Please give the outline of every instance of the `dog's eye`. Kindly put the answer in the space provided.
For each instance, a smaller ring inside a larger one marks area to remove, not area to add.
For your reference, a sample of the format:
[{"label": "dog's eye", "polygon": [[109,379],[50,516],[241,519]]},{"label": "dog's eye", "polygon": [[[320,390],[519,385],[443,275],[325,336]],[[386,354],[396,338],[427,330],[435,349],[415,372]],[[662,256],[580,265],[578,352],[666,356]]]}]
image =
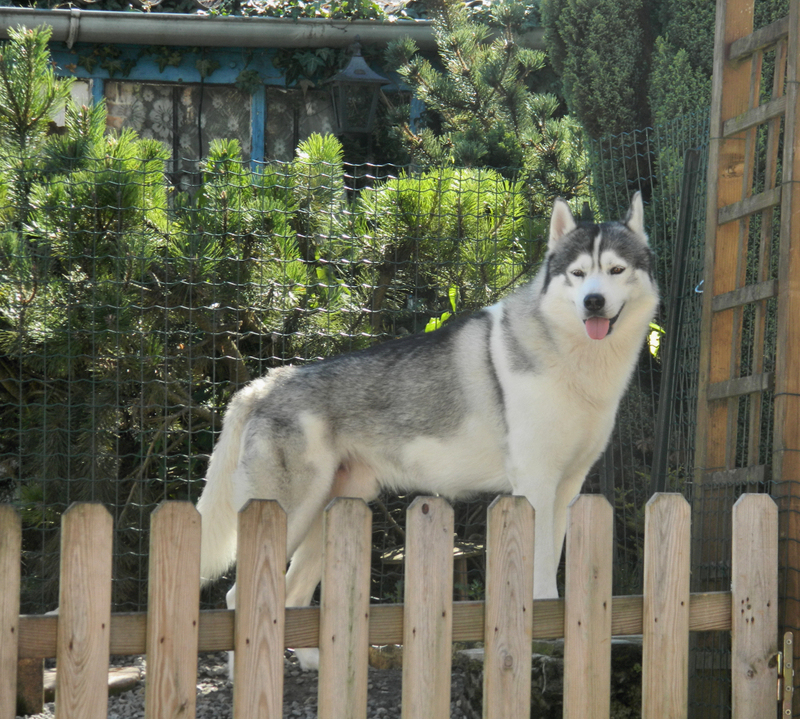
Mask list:
[{"label": "dog's eye", "polygon": [[581,278],[585,276],[585,272],[579,269],[571,270],[571,274],[576,277]]},{"label": "dog's eye", "polygon": [[625,269],[625,267],[619,266],[615,266],[610,269],[610,274],[615,275],[617,275],[623,273]]}]

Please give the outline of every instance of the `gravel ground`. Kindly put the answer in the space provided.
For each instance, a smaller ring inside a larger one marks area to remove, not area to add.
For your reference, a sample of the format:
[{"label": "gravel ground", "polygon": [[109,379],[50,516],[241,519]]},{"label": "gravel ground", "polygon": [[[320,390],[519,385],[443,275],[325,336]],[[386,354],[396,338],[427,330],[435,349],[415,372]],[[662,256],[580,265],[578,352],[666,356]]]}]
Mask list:
[{"label": "gravel ground", "polygon": [[[232,716],[232,684],[227,678],[227,653],[214,653],[199,657],[196,712],[197,719],[227,719]],[[287,652],[285,660],[284,687],[284,719],[312,719],[317,717],[317,672],[302,672],[292,652]],[[392,719],[400,717],[401,692],[401,669],[376,669],[370,668],[369,673],[368,719]],[[144,676],[147,667],[144,658],[126,657],[122,660],[111,662],[117,666],[135,666],[140,668],[142,679],[133,690],[108,698],[108,719],[138,719],[144,717]],[[452,688],[451,719],[465,719],[466,715],[461,708],[465,677],[458,669],[453,672]],[[44,713],[31,715],[27,719],[54,719],[54,703],[46,703]]]}]

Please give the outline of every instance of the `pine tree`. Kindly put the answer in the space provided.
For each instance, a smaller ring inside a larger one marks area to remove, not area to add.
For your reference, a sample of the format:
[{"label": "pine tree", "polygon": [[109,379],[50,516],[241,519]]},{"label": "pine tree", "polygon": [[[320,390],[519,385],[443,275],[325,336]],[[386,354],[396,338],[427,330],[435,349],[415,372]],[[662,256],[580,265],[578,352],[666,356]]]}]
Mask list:
[{"label": "pine tree", "polygon": [[71,79],[57,78],[51,65],[48,43],[52,30],[44,27],[33,29],[9,28],[9,41],[0,46],[0,169],[10,180],[6,186],[8,199],[17,209],[14,225],[19,230],[27,219],[29,207],[29,194],[33,183],[39,172],[33,158],[42,148],[47,138],[48,126],[52,116],[62,108],[70,97]]},{"label": "pine tree", "polygon": [[576,123],[570,117],[559,117],[559,101],[554,95],[533,93],[530,88],[531,79],[546,66],[544,53],[521,47],[515,38],[525,10],[519,3],[504,2],[497,7],[496,16],[502,24],[498,37],[491,39],[492,29],[470,19],[468,11],[461,0],[443,0],[434,19],[434,30],[442,70],[420,55],[414,42],[407,38],[392,44],[387,51],[387,63],[395,68],[426,107],[426,126],[418,130],[405,120],[397,123],[405,143],[415,163],[428,165],[444,163],[469,167],[479,166],[525,170],[534,194],[544,209],[556,194],[568,198],[577,195],[585,180],[585,167]]}]

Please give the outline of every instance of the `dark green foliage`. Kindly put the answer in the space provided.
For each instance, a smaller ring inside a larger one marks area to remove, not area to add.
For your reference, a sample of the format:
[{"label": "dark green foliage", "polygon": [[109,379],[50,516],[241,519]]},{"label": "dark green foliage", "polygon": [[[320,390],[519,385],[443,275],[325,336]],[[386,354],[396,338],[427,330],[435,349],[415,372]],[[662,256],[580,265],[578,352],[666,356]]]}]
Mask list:
[{"label": "dark green foliage", "polygon": [[[541,12],[547,46],[554,69],[560,74],[568,104],[590,137],[601,142],[594,146],[591,161],[592,175],[610,177],[625,185],[628,193],[640,188],[648,199],[661,190],[647,186],[638,169],[640,162],[659,164],[670,183],[663,191],[671,192],[682,171],[682,158],[668,148],[643,148],[647,155],[640,158],[626,151],[626,133],[666,124],[683,115],[707,112],[710,102],[711,72],[714,38],[714,3],[697,0],[666,0],[645,4],[640,0],[541,0]],[[618,208],[606,206],[601,198],[600,207],[602,216],[615,216]]]},{"label": "dark green foliage", "polygon": [[500,35],[492,41],[489,26],[472,20],[464,4],[456,0],[445,0],[435,18],[434,30],[442,69],[419,53],[410,38],[393,43],[387,51],[387,65],[398,68],[399,73],[426,107],[427,121],[423,128],[415,128],[408,120],[408,107],[401,108],[396,119],[397,126],[412,158],[422,165],[443,164],[472,167],[525,168],[534,199],[545,212],[554,196],[574,197],[586,181],[584,160],[577,125],[568,117],[559,117],[559,101],[554,95],[533,93],[530,88],[531,78],[545,67],[545,54],[519,46],[516,34],[525,15],[520,3],[496,3],[495,18],[503,23]]},{"label": "dark green foliage", "polygon": [[649,88],[648,97],[651,110],[651,120],[654,125],[664,124],[677,117],[695,112],[709,105],[711,94],[711,75],[701,67],[692,65],[689,52],[684,49],[676,50],[674,45],[662,37],[656,39],[653,57],[653,67],[649,79]]},{"label": "dark green foliage", "polygon": [[588,134],[594,138],[647,125],[646,86],[649,33],[641,0],[542,0],[540,7],[550,60],[562,80],[564,93],[571,111],[575,113]]},{"label": "dark green foliage", "polygon": [[[709,106],[714,42],[715,4],[706,0],[661,0],[646,4],[639,0],[541,0],[540,10],[549,56],[555,70],[560,75],[569,105],[591,137],[598,138],[665,123],[683,114],[705,110]],[[777,2],[756,2],[754,27],[761,27],[788,14],[788,0]]]},{"label": "dark green foliage", "polygon": [[655,7],[657,18],[655,25],[660,36],[673,47],[674,51],[685,50],[689,66],[710,78],[712,71],[716,4],[705,0],[661,0]]},{"label": "dark green foliage", "polygon": [[710,105],[714,40],[715,4],[696,0],[679,0],[671,2],[661,2],[660,9],[659,35],[655,42],[648,82],[648,98],[651,125],[663,124],[681,115],[696,112]]}]

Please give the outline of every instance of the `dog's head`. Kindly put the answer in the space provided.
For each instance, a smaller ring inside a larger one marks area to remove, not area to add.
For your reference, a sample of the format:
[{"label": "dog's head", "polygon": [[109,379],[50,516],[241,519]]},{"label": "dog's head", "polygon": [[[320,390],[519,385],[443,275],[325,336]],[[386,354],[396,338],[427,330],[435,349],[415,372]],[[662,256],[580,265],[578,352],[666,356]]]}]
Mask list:
[{"label": "dog's head", "polygon": [[[627,319],[626,315],[646,316],[647,321],[651,320],[657,301],[657,292],[652,272],[652,257],[644,227],[644,213],[641,195],[638,191],[634,196],[626,218],[620,221],[597,224],[576,222],[566,202],[560,199],[555,201],[551,222],[543,290],[552,310],[564,315],[562,320],[574,326],[576,317],[583,325],[586,335],[593,340],[603,340],[614,332],[616,326]],[[566,311],[570,303],[575,312]]]}]

